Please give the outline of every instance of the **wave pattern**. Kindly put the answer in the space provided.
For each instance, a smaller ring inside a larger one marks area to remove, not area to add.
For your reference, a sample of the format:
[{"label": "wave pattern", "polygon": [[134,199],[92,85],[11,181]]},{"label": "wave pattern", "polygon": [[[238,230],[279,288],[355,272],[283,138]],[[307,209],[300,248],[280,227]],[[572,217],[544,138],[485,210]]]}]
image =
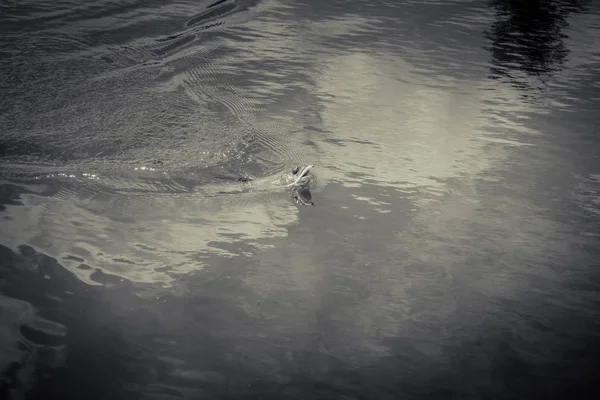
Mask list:
[{"label": "wave pattern", "polygon": [[[36,176],[55,176],[63,187],[55,196],[94,198],[99,205],[115,195],[130,208],[148,209],[140,203],[148,194],[200,199],[201,187],[222,184],[221,176],[271,176],[298,164],[323,163],[321,183],[332,181],[355,188],[367,181],[397,188],[419,188],[437,197],[447,194],[443,180],[489,168],[488,148],[496,156],[508,148],[533,145],[540,132],[523,124],[524,115],[546,106],[543,93],[556,93],[567,102],[571,75],[520,102],[514,89],[500,88],[488,76],[499,71],[485,50],[488,38],[481,34],[496,18],[495,11],[472,2],[455,9],[444,2],[428,4],[432,12],[423,15],[413,1],[402,5],[387,3],[365,11],[363,1],[345,5],[336,1],[308,6],[271,1],[229,0],[198,5],[194,2],[109,2],[93,4],[39,2],[34,8],[13,2],[3,4],[2,45],[11,60],[0,59],[0,83],[8,95],[0,100],[0,120],[5,128],[0,133],[0,171],[5,179]],[[498,35],[521,9],[510,10],[499,4],[496,11],[502,15],[492,33]],[[547,18],[564,17],[580,9],[561,6],[549,11]],[[510,37],[501,37],[494,43],[497,58]],[[234,196],[228,196],[219,207],[235,203]],[[140,167],[162,165],[155,171]]]},{"label": "wave pattern", "polygon": [[[0,118],[5,128],[0,134],[0,177],[31,214],[27,217],[36,224],[19,230],[7,240],[15,246],[27,242],[59,258],[75,256],[94,268],[82,270],[77,262],[68,265],[85,282],[94,284],[95,267],[134,281],[169,283],[171,275],[201,268],[200,254],[220,249],[211,243],[286,234],[284,226],[296,220],[297,211],[286,191],[236,182],[237,176],[274,177],[296,164],[315,161],[316,153],[301,130],[306,117],[296,114],[296,108],[313,102],[303,82],[306,75],[288,73],[303,68],[293,60],[257,57],[261,41],[273,39],[262,31],[269,2],[243,1],[218,1],[203,6],[193,2],[105,2],[84,5],[78,2],[42,3],[33,8],[15,3],[3,4],[1,44],[12,59],[0,61],[0,83],[12,101],[0,100]],[[136,237],[136,224],[164,224],[168,218],[195,238],[193,247],[174,245],[175,235],[165,242],[140,235],[137,242],[147,244],[141,253],[135,242],[117,248],[104,241],[117,229]],[[82,243],[48,248],[44,234],[67,244],[69,235],[80,237]],[[124,269],[110,264],[116,259],[133,261]],[[173,265],[171,272],[155,271],[166,264]],[[180,254],[169,261],[161,253]],[[42,233],[29,229],[39,224]],[[32,53],[39,58],[31,64]]]}]

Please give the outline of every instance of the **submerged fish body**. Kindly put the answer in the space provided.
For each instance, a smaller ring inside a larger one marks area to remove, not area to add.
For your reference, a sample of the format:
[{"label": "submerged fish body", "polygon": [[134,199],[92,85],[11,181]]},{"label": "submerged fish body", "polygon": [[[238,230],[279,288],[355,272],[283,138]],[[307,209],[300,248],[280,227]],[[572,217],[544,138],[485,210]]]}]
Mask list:
[{"label": "submerged fish body", "polygon": [[249,196],[254,199],[263,199],[262,195],[288,192],[297,203],[303,205],[313,205],[311,192],[316,186],[316,178],[312,172],[314,165],[306,165],[293,167],[268,176],[256,177],[212,176],[207,179],[194,174],[169,171],[160,160],[152,165],[129,168],[116,167],[108,169],[95,168],[76,171],[72,169],[65,170],[59,169],[42,174],[29,174],[25,171],[19,175],[31,176],[39,184],[47,182],[50,192],[70,193],[82,198],[102,198],[105,203],[112,196],[116,202],[127,202],[126,198],[138,199],[142,196],[166,198],[165,196],[187,196],[236,204],[238,198],[243,204]]}]

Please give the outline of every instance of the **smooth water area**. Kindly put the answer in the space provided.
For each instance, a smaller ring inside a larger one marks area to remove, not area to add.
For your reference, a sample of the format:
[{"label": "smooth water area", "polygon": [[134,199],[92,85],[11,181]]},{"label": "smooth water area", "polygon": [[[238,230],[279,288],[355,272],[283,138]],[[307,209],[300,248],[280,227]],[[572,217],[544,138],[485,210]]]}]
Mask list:
[{"label": "smooth water area", "polygon": [[[600,152],[600,2],[580,0],[512,1],[221,0],[217,1],[8,1],[0,3],[0,398],[125,399],[585,399],[600,394],[596,381],[600,370]],[[314,206],[298,205],[279,179],[295,166],[315,164]]]}]

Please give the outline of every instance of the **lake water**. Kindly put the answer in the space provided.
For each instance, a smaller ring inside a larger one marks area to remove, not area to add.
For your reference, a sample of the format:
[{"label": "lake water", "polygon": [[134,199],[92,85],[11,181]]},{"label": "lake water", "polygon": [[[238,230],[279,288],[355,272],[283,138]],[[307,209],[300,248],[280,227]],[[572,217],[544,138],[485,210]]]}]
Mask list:
[{"label": "lake water", "polygon": [[[512,0],[368,1],[357,0],[81,1],[7,0],[0,5],[0,395],[7,399],[589,399],[600,396],[600,141],[600,2],[579,0],[517,2]],[[298,205],[279,179],[295,166],[314,164],[313,206]]]}]

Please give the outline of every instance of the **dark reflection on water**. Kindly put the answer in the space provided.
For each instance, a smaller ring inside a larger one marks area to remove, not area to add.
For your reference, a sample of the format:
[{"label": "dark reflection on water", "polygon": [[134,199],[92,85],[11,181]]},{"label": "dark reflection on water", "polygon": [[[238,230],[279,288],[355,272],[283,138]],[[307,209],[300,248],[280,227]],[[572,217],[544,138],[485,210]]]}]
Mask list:
[{"label": "dark reflection on water", "polygon": [[[0,314],[2,318],[3,330],[0,336],[2,352],[0,359],[4,372],[0,381],[0,393],[7,399],[18,398],[36,386],[38,378],[42,378],[58,368],[65,367],[70,338],[69,331],[73,325],[69,319],[62,318],[63,315],[72,313],[65,301],[65,280],[83,286],[68,272],[54,260],[44,255],[36,253],[34,249],[26,245],[19,247],[19,254],[0,245]],[[86,305],[82,303],[77,307]]]},{"label": "dark reflection on water", "polygon": [[491,42],[488,47],[492,55],[492,65],[491,70],[493,78],[505,78],[510,82],[518,87],[526,89],[531,86],[521,74],[545,79],[554,72],[560,69],[570,52],[565,43],[566,36],[565,32],[570,14],[585,12],[591,2],[587,0],[533,0],[529,1],[509,0],[493,0],[489,3],[497,10],[496,20],[487,35]]},{"label": "dark reflection on water", "polygon": [[[135,378],[137,372],[130,369],[131,361],[137,358],[135,344],[127,342],[112,309],[106,308],[106,295],[132,306],[131,286],[123,280],[109,292],[100,286],[91,287],[80,281],[54,259],[39,253],[27,246],[22,246],[17,253],[1,245],[0,280],[3,289],[0,298],[0,309],[6,311],[11,301],[19,301],[34,307],[39,318],[43,317],[47,326],[33,325],[23,313],[17,331],[12,333],[16,348],[22,353],[21,361],[13,361],[4,374],[2,382],[2,389],[7,399],[18,399],[28,393],[28,398],[52,398],[55,390],[52,383],[58,381],[65,391],[65,398],[105,398],[109,396],[124,397],[115,380]],[[62,331],[49,329],[53,326],[65,327]]]}]

